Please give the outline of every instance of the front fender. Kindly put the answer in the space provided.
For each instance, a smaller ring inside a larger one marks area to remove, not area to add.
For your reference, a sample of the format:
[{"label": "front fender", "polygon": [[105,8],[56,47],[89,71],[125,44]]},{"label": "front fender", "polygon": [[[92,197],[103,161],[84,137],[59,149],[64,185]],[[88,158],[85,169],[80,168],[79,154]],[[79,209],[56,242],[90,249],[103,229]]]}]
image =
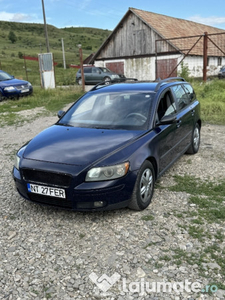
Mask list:
[{"label": "front fender", "polygon": [[101,162],[101,166],[106,165],[118,164],[127,161],[131,162],[130,163],[130,171],[134,172],[139,170],[144,161],[150,157],[153,157],[155,160],[157,164],[158,162],[158,158],[157,154],[156,147],[154,144],[154,137],[156,136],[156,132],[154,130],[150,130],[152,131],[147,132],[141,136],[131,143],[127,145],[122,149],[121,149],[112,155]]}]

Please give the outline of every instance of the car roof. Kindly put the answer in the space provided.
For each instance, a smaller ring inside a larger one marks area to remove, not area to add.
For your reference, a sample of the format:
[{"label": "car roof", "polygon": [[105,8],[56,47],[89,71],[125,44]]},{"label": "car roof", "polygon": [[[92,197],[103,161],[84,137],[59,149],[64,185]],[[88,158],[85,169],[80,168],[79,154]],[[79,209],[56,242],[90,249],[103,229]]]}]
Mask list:
[{"label": "car roof", "polygon": [[138,81],[134,79],[131,79],[127,78],[125,82],[111,81],[111,84],[105,85],[105,83],[103,82],[98,84],[93,87],[90,91],[106,92],[133,91],[152,92],[156,92],[160,90],[161,88],[170,86],[175,84],[182,83],[187,83],[183,78],[177,77],[170,77],[172,78],[167,78],[163,80],[159,80],[154,82],[146,81]]}]

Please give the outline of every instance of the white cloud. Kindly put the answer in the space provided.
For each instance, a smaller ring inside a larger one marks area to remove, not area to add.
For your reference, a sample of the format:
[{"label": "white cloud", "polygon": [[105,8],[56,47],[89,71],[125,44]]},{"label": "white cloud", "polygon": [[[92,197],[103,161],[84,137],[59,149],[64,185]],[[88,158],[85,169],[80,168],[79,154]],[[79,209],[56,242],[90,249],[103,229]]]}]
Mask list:
[{"label": "white cloud", "polygon": [[225,27],[225,17],[219,17],[215,16],[207,17],[201,17],[200,15],[197,15],[190,17],[189,20],[203,24],[209,25],[210,26],[221,27]]},{"label": "white cloud", "polygon": [[0,12],[0,19],[1,21],[16,22],[21,22],[38,23],[42,23],[43,21],[43,19],[38,19],[37,15],[33,14],[27,15],[29,14],[18,13],[14,13]]},{"label": "white cloud", "polygon": [[86,8],[91,2],[91,0],[82,0],[84,1],[80,1],[78,5],[79,5],[79,9],[82,10],[86,9]]}]

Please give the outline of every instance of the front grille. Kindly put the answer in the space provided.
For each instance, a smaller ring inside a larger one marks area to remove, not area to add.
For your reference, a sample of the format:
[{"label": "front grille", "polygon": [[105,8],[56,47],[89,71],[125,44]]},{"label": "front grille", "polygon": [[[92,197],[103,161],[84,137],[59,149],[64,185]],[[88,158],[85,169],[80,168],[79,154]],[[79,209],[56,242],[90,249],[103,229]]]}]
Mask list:
[{"label": "front grille", "polygon": [[56,198],[48,196],[40,195],[29,193],[28,192],[29,199],[34,202],[40,204],[48,205],[58,207],[60,208],[71,209],[73,208],[71,200],[68,200],[60,198]]},{"label": "front grille", "polygon": [[26,85],[18,85],[13,87],[16,88],[16,89],[21,91],[25,89],[29,89],[29,88],[28,84],[24,84]]},{"label": "front grille", "polygon": [[47,184],[55,186],[62,187],[66,188],[70,186],[71,179],[71,175],[66,174],[62,173],[58,173],[43,171],[39,170],[27,169],[22,169],[22,173],[23,179],[27,181],[27,182],[31,182]]}]

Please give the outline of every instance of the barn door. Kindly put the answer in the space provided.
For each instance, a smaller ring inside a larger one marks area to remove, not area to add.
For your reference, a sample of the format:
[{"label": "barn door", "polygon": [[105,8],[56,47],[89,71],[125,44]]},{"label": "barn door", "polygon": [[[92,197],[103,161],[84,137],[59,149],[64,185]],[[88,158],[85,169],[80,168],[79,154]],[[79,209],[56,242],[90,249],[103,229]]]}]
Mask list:
[{"label": "barn door", "polygon": [[168,78],[168,76],[172,77],[176,77],[177,75],[177,67],[176,69],[177,63],[177,59],[161,59],[157,60],[157,78],[159,78],[163,79]]},{"label": "barn door", "polygon": [[123,74],[124,76],[124,62],[109,62],[111,63],[106,63],[106,67],[113,72],[114,72],[118,74]]}]

